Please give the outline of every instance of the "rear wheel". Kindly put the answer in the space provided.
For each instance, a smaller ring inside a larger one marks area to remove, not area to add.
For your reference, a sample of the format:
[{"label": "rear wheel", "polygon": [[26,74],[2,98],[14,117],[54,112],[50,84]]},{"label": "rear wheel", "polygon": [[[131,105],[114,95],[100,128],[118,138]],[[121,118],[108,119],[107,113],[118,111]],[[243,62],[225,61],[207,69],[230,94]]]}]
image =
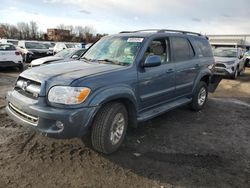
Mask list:
[{"label": "rear wheel", "polygon": [[24,67],[23,64],[20,64],[18,67],[19,71],[23,71]]},{"label": "rear wheel", "polygon": [[115,103],[110,103],[101,108],[97,115],[96,116],[93,125],[92,124],[91,139],[92,145],[94,149],[102,153],[109,154],[116,151],[120,146],[125,136],[128,122],[128,118],[127,111],[124,105],[123,104],[114,102]]},{"label": "rear wheel", "polygon": [[207,85],[204,81],[200,81],[200,82],[197,87],[193,97],[192,101],[190,105],[191,109],[195,111],[199,111],[200,110],[204,107],[207,100],[208,90]]}]

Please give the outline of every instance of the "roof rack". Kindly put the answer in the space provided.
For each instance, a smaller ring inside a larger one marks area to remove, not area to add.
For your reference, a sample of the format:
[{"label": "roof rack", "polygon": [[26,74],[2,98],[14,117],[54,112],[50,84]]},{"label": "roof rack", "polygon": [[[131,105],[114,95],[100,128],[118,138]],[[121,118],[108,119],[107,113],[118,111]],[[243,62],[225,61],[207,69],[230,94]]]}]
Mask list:
[{"label": "roof rack", "polygon": [[193,35],[202,36],[202,34],[193,32],[178,30],[162,29],[145,29],[145,30],[129,31],[123,31],[119,33],[131,33],[146,32],[150,32],[165,33],[167,32],[172,33],[179,33]]}]

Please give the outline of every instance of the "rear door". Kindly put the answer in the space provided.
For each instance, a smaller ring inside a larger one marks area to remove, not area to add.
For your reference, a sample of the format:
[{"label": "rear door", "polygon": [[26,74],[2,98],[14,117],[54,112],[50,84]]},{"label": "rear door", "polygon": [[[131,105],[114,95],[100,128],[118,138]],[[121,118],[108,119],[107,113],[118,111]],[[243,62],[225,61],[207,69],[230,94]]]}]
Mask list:
[{"label": "rear door", "polygon": [[192,93],[193,86],[200,69],[200,66],[199,59],[195,58],[195,55],[194,50],[188,38],[182,37],[171,37],[171,42],[173,55],[176,71],[175,79],[176,83],[175,94],[176,97],[180,97],[188,95]]},{"label": "rear door", "polygon": [[157,55],[161,56],[161,65],[156,67],[145,67],[138,71],[138,92],[140,100],[140,108],[143,109],[152,107],[157,105],[162,104],[170,100],[174,97],[175,83],[175,68],[174,64],[171,60],[170,55],[170,51],[169,38],[160,38],[158,39],[154,39],[149,45],[144,55],[143,61],[149,56],[153,55]]}]

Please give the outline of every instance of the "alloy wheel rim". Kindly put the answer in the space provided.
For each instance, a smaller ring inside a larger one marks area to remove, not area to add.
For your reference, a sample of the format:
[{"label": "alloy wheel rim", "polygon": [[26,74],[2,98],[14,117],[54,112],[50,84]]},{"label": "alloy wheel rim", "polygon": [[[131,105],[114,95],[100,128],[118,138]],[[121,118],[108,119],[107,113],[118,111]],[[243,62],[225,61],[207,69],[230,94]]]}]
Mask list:
[{"label": "alloy wheel rim", "polygon": [[206,89],[203,87],[202,87],[199,92],[198,97],[198,104],[201,106],[204,104],[206,99],[207,95]]},{"label": "alloy wheel rim", "polygon": [[125,119],[123,114],[121,113],[117,113],[119,114],[116,114],[112,123],[111,128],[110,140],[112,144],[113,145],[117,144],[121,139],[124,131],[125,125]]}]

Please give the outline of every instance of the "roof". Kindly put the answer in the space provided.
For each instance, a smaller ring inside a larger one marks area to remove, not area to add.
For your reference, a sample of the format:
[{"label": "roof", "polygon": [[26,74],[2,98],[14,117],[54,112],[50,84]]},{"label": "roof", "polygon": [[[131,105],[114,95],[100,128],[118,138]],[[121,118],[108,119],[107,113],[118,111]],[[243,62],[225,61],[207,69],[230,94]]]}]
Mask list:
[{"label": "roof", "polygon": [[155,35],[159,36],[166,36],[166,34],[169,35],[177,36],[181,36],[185,35],[188,36],[193,36],[206,38],[208,37],[201,35],[203,34],[187,31],[178,30],[160,29],[145,29],[147,30],[130,31],[123,31],[118,34],[114,35],[117,36],[123,36],[140,37],[150,37]]}]

